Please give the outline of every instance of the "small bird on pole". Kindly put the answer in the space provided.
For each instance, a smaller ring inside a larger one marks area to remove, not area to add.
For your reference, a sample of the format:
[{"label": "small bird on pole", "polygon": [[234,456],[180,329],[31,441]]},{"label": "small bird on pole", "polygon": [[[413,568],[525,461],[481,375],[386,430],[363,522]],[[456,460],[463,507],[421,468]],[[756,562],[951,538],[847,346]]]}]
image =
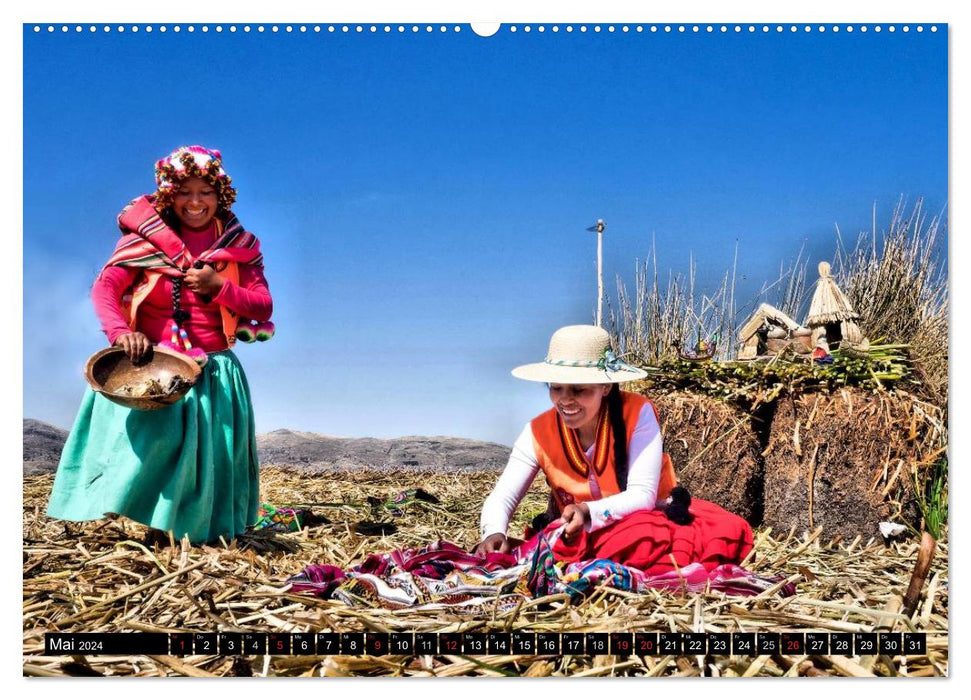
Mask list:
[{"label": "small bird on pole", "polygon": [[597,268],[598,286],[597,309],[597,326],[602,327],[603,276],[602,275],[602,237],[606,225],[603,219],[598,219],[596,225],[586,229],[588,232],[597,232]]}]

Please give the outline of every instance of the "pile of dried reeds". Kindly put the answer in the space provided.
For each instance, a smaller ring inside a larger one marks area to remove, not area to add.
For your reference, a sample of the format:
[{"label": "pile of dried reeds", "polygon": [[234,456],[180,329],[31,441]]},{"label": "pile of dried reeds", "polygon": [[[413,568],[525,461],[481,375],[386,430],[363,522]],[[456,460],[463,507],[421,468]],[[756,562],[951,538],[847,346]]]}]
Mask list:
[{"label": "pile of dried reeds", "polygon": [[[894,387],[909,377],[909,364],[902,345],[874,345],[864,350],[848,348],[832,351],[833,363],[820,365],[790,355],[780,354],[769,360],[726,362],[686,362],[679,359],[668,360],[655,367],[647,367],[648,377],[631,385],[636,390],[655,394],[675,391],[689,391],[714,397],[753,409],[784,395],[795,395],[816,390],[831,391],[847,387],[857,387],[878,391]],[[904,383],[907,388],[913,388],[910,384]]]},{"label": "pile of dried reeds", "polygon": [[767,442],[761,454],[765,477],[762,494],[766,525],[797,523],[804,527],[824,526],[826,532],[875,533],[878,521],[895,521],[919,527],[922,513],[915,495],[914,480],[924,480],[947,448],[946,412],[901,391],[876,393],[846,389],[830,394],[806,394],[778,403],[773,414]]},{"label": "pile of dried reeds", "polygon": [[[334,676],[553,676],[798,676],[946,676],[948,664],[948,585],[946,541],[932,568],[930,583],[912,619],[897,612],[916,556],[917,541],[901,543],[821,541],[819,533],[776,533],[761,529],[746,566],[759,573],[783,575],[798,585],[798,595],[785,600],[768,594],[746,599],[715,593],[685,596],[661,592],[639,595],[602,589],[578,604],[559,597],[533,601],[508,614],[464,615],[413,610],[360,609],[289,592],[284,579],[314,562],[347,567],[366,553],[419,545],[441,538],[468,545],[474,544],[482,498],[496,479],[495,473],[416,475],[406,472],[335,473],[314,477],[266,468],[262,474],[263,498],[275,504],[311,504],[331,522],[298,533],[241,539],[227,545],[148,548],[141,544],[146,529],[124,520],[71,524],[45,519],[43,511],[52,481],[51,476],[25,477],[24,503],[23,606],[25,675]],[[220,631],[304,632],[613,631],[869,631],[878,630],[927,632],[927,654],[907,657],[785,656],[734,657],[490,656],[381,657],[309,656],[216,657],[43,656],[43,632]],[[416,486],[418,479],[442,504],[419,504],[396,519],[397,533],[383,537],[363,537],[353,532],[353,522],[372,515],[366,500]],[[530,491],[511,530],[520,530],[532,514],[546,508],[543,486]]]},{"label": "pile of dried reeds", "polygon": [[[754,406],[766,398],[765,388],[748,397],[754,404],[729,402],[695,390],[665,390],[645,387],[646,381],[637,386],[650,397],[660,412],[665,450],[672,458],[680,482],[698,497],[715,502],[754,523],[788,528],[792,523],[810,529],[822,525],[827,536],[840,532],[846,537],[876,535],[878,522],[890,520],[919,527],[932,493],[947,494],[946,465],[939,463],[947,448],[946,411],[905,392],[842,388],[829,392],[799,392]],[[938,483],[921,502],[916,498],[934,472]],[[727,379],[723,385],[737,390]]]}]

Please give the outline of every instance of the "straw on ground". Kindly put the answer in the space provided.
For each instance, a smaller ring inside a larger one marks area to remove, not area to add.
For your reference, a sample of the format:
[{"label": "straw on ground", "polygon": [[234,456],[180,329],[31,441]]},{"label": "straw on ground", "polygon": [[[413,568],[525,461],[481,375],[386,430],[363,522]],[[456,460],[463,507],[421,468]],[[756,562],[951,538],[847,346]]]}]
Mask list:
[{"label": "straw on ground", "polygon": [[[494,473],[440,474],[420,484],[440,497],[442,506],[409,510],[399,520],[397,534],[367,539],[352,532],[351,524],[369,514],[354,505],[321,508],[331,523],[301,532],[215,547],[181,545],[152,551],[138,543],[146,529],[124,520],[65,525],[42,516],[52,477],[24,477],[23,674],[51,676],[77,675],[196,676],[260,675],[471,676],[518,675],[620,676],[943,675],[947,673],[948,585],[946,541],[932,568],[932,580],[912,621],[897,613],[917,551],[916,540],[890,546],[877,542],[822,542],[818,534],[757,531],[756,547],[746,565],[759,573],[784,575],[798,582],[797,596],[741,598],[717,593],[684,596],[661,592],[639,595],[602,590],[576,604],[563,599],[524,606],[506,615],[349,608],[343,604],[290,593],[283,581],[312,562],[348,566],[366,553],[422,544],[441,538],[468,545],[475,541],[481,498],[496,478]],[[255,657],[44,657],[43,632],[222,631],[298,632],[303,631],[622,631],[870,631],[880,629],[927,631],[927,654],[907,657],[657,657],[503,656],[369,657],[277,656]],[[415,474],[363,472],[312,477],[266,468],[262,474],[263,497],[275,503],[357,503],[419,485]],[[530,514],[546,508],[542,487],[536,485],[521,506],[513,530],[520,530]]]}]

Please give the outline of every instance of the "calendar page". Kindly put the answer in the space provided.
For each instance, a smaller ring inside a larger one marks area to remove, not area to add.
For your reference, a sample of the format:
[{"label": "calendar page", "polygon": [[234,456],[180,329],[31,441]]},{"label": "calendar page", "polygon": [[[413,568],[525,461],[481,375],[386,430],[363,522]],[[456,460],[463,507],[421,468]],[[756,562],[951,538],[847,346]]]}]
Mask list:
[{"label": "calendar page", "polygon": [[783,12],[719,8],[684,15],[582,11],[464,15],[326,14],[263,6],[257,15],[188,14],[165,22],[43,13],[22,19],[23,177],[23,675],[34,677],[927,677],[949,675],[948,403],[949,399],[949,25],[942,13],[909,7],[906,21],[779,21]]}]

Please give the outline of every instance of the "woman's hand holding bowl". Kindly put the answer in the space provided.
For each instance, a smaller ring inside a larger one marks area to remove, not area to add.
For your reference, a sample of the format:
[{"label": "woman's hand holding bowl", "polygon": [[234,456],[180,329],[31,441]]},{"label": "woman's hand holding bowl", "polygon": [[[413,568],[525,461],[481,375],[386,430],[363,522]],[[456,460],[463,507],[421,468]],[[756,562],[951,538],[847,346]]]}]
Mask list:
[{"label": "woman's hand holding bowl", "polygon": [[147,336],[140,332],[137,331],[121,335],[115,340],[114,345],[123,348],[129,359],[134,363],[141,359],[148,351],[151,347],[151,343]]}]

